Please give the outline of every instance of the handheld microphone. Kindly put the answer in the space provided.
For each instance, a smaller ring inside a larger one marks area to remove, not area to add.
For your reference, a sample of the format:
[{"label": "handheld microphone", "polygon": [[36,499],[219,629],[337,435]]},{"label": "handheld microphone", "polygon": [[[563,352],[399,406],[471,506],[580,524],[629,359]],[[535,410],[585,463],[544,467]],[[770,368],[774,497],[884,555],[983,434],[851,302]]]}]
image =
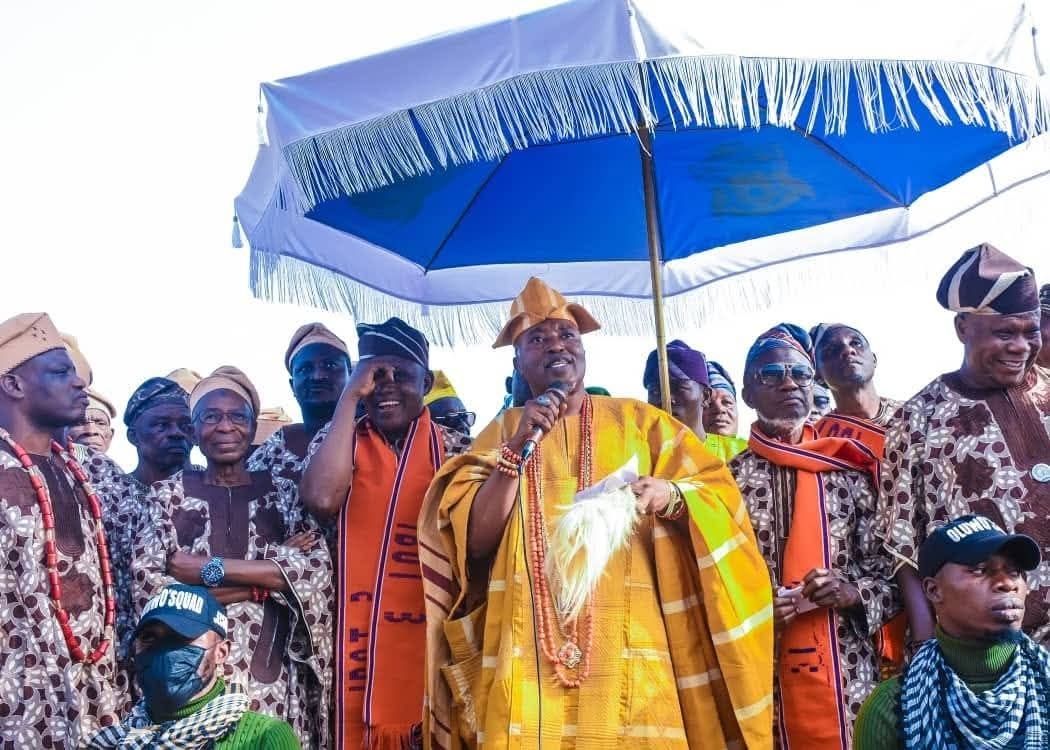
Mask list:
[{"label": "handheld microphone", "polygon": [[[535,426],[529,436],[524,445],[521,453],[522,461],[522,467],[526,463],[533,454],[544,435],[543,431],[539,426]],[[543,395],[550,393],[556,394],[559,400],[558,405],[566,398],[568,391],[568,387],[563,381],[553,381]]]}]

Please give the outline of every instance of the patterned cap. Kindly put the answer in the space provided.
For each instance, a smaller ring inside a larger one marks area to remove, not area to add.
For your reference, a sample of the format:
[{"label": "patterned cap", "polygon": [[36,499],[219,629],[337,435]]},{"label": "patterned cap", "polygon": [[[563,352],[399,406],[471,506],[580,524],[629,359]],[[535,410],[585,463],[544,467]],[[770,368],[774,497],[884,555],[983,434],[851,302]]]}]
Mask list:
[{"label": "patterned cap", "polygon": [[715,361],[708,361],[708,376],[709,386],[713,389],[718,389],[730,392],[736,399],[737,392],[733,381],[725,368]]},{"label": "patterned cap", "polygon": [[155,377],[147,380],[138,387],[131,396],[125,409],[123,420],[126,426],[130,427],[141,414],[154,407],[167,404],[175,404],[189,407],[189,397],[187,392],[175,381],[164,378]]},{"label": "patterned cap", "polygon": [[510,317],[493,344],[493,348],[512,345],[521,334],[532,327],[551,319],[566,320],[574,323],[582,335],[599,329],[600,325],[584,307],[574,303],[570,303],[557,291],[538,278],[532,276],[521,293],[511,302]]},{"label": "patterned cap", "polygon": [[46,352],[64,347],[64,343],[59,333],[46,313],[23,313],[0,323],[0,374],[6,374],[32,358]]},{"label": "patterned cap", "polygon": [[429,369],[429,343],[423,334],[397,317],[393,317],[380,324],[361,324],[357,326],[359,358],[363,360],[378,356],[396,356],[414,361],[425,369]]},{"label": "patterned cap", "polygon": [[806,331],[796,325],[788,323],[781,323],[760,335],[750,349],[746,357],[745,364],[745,370],[755,358],[768,351],[778,348],[790,348],[796,350],[812,363],[812,342]]},{"label": "patterned cap", "polygon": [[989,244],[985,243],[965,252],[948,271],[942,279],[937,290],[937,298],[942,307],[955,312],[988,315],[1013,315],[1033,312],[1040,309],[1039,292],[1032,269],[1021,264]]}]

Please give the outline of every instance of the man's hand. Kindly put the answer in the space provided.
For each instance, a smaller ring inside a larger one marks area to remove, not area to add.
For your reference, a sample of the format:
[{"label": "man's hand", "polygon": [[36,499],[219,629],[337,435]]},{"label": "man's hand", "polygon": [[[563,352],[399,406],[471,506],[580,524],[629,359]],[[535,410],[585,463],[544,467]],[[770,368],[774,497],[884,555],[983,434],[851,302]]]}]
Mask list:
[{"label": "man's hand", "polygon": [[663,479],[658,479],[650,476],[640,478],[630,485],[631,490],[635,494],[638,511],[643,514],[652,513],[660,513],[666,508],[671,498],[671,483]]},{"label": "man's hand", "polygon": [[353,369],[350,377],[344,389],[345,396],[359,400],[365,399],[373,393],[375,389],[376,374],[385,368],[383,364],[374,360],[367,359],[357,363]]},{"label": "man's hand", "polygon": [[778,632],[783,630],[796,616],[797,612],[795,606],[794,599],[790,597],[774,597],[773,604],[774,627]]},{"label": "man's hand", "polygon": [[842,610],[850,608],[860,604],[860,593],[857,587],[847,581],[839,574],[823,568],[814,568],[803,579],[803,588],[802,595],[818,606]]},{"label": "man's hand", "polygon": [[566,408],[566,400],[556,391],[547,391],[524,404],[523,411],[516,433],[508,442],[511,449],[520,454],[526,442],[533,437],[533,432],[538,427],[546,436],[563,414]]},{"label": "man's hand", "polygon": [[204,564],[212,558],[204,556],[190,554],[177,549],[168,557],[167,570],[168,575],[183,583],[194,585],[202,585],[201,570]]},{"label": "man's hand", "polygon": [[290,547],[296,549],[300,552],[304,553],[314,546],[318,535],[311,531],[303,531],[295,534],[282,542],[282,546]]}]

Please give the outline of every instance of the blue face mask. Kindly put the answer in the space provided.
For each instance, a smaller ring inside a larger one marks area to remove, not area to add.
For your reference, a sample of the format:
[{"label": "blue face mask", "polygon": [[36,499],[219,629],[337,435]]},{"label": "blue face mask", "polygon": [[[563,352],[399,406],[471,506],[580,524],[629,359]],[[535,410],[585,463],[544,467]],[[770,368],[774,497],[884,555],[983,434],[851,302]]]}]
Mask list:
[{"label": "blue face mask", "polygon": [[205,686],[205,678],[197,674],[206,652],[203,648],[185,643],[168,641],[159,643],[136,655],[135,663],[139,684],[143,694],[148,712],[152,718],[169,716],[188,703]]}]

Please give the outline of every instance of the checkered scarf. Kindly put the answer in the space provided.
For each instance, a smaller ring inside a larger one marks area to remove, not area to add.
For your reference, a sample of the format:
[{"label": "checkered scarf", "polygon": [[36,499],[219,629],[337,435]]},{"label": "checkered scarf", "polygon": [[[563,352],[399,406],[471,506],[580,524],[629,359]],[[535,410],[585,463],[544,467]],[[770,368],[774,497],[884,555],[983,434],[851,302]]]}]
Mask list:
[{"label": "checkered scarf", "polygon": [[241,686],[233,683],[227,685],[226,692],[208,702],[205,706],[188,717],[159,724],[152,723],[145,709],[144,700],[137,703],[123,724],[109,727],[96,734],[87,746],[91,750],[204,750],[232,732],[248,709],[250,699]]},{"label": "checkered scarf", "polygon": [[1018,633],[1020,637],[1015,655],[1008,669],[990,690],[975,695],[944,659],[939,643],[933,638],[919,648],[902,681],[901,710],[904,747],[908,750],[993,750],[1005,748],[1020,732],[1024,738],[1024,750],[1039,750],[1050,745],[1050,654],[1026,636]]}]

